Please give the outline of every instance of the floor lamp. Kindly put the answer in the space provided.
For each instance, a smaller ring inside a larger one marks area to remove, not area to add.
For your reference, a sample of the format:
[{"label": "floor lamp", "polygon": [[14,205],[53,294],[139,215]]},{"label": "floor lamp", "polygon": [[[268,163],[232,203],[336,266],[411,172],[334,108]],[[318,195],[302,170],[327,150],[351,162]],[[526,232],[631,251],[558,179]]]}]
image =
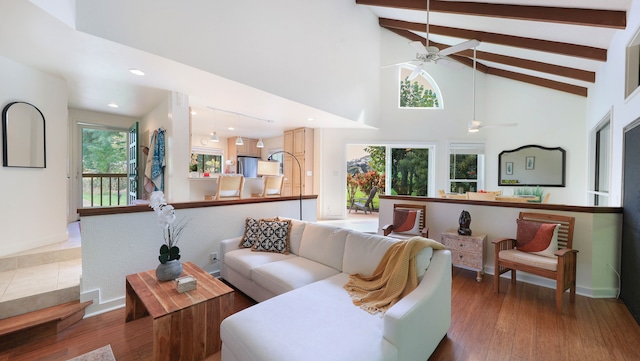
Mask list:
[{"label": "floor lamp", "polygon": [[299,161],[297,157],[293,154],[287,151],[277,151],[275,152],[270,154],[268,158],[268,162],[274,160],[272,159],[273,155],[281,153],[287,154],[293,157],[296,161],[298,165],[299,169],[300,184],[299,197],[299,216],[301,221],[302,219],[302,169]]}]

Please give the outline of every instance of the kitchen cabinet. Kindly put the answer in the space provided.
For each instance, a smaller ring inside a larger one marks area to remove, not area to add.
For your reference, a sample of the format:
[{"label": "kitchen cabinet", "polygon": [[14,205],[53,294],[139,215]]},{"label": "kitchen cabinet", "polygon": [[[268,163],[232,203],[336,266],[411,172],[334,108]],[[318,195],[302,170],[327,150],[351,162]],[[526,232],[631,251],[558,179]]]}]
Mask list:
[{"label": "kitchen cabinet", "polygon": [[[302,195],[309,195],[313,194],[313,129],[309,128],[299,128],[284,132],[284,150],[294,155],[300,163],[300,168],[291,155],[284,153],[284,166],[283,195],[293,196],[299,195],[302,190]],[[302,171],[302,177],[300,177],[300,171]]]}]

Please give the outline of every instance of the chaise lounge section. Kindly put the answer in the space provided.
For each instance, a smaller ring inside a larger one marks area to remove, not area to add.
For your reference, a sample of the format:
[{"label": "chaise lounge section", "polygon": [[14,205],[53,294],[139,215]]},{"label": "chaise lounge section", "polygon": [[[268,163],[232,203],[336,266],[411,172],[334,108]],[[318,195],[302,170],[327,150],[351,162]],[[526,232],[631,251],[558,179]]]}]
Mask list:
[{"label": "chaise lounge section", "polygon": [[242,237],[226,240],[221,243],[221,275],[225,280],[260,303],[226,318],[221,325],[222,361],[285,360],[365,360],[369,361],[380,360],[427,360],[448,331],[451,321],[451,253],[446,250],[423,249],[416,258],[419,283],[417,287],[383,313],[372,314],[353,304],[351,297],[344,287],[351,274],[371,275],[389,247],[400,240],[316,223],[289,220],[289,253],[261,252],[241,247]]}]

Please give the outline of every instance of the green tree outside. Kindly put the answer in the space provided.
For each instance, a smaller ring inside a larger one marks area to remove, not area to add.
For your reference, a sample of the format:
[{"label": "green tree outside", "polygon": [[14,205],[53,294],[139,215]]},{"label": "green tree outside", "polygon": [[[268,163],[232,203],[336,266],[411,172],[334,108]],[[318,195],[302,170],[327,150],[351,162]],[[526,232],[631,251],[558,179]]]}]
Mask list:
[{"label": "green tree outside", "polygon": [[426,108],[439,107],[437,95],[432,89],[425,89],[424,85],[419,84],[417,81],[411,82],[408,77],[401,81],[400,88],[400,107],[422,107]]}]

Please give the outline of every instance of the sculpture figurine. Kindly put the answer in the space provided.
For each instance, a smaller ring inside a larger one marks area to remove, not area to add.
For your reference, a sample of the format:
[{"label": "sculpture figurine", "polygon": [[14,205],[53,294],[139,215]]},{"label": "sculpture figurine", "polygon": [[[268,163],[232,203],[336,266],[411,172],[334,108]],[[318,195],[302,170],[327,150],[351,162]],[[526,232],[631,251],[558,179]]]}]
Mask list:
[{"label": "sculpture figurine", "polygon": [[459,221],[459,225],[458,234],[463,235],[471,235],[472,233],[471,229],[469,228],[471,221],[471,217],[469,212],[465,210],[463,210],[460,215]]}]

